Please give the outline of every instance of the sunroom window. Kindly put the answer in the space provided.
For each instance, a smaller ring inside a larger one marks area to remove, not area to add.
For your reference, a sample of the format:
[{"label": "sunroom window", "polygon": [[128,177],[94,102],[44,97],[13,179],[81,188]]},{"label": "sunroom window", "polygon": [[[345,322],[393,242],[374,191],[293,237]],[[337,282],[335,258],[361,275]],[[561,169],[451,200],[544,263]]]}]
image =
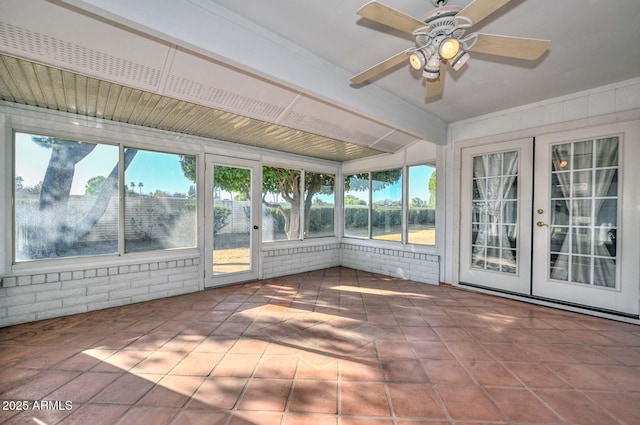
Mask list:
[{"label": "sunroom window", "polygon": [[[15,137],[14,198],[14,262],[20,262],[32,260],[116,254],[160,249],[194,247],[196,243],[196,224],[195,157],[146,151],[122,146],[16,132]],[[186,157],[191,168],[189,172],[182,165]],[[119,180],[122,166],[126,183]],[[120,204],[121,193],[125,195],[124,209]],[[124,230],[125,240],[120,239],[120,228]]]},{"label": "sunroom window", "polygon": [[[436,180],[435,167],[426,164],[406,167],[407,178],[403,178],[404,168],[375,171],[346,175],[344,181],[344,237],[367,239],[425,245],[435,245],[435,224]],[[403,200],[404,193],[408,193],[408,202]]]},{"label": "sunroom window", "polygon": [[335,193],[335,174],[313,172],[300,169],[291,169],[268,166],[263,166],[262,196],[263,212],[262,238],[263,242],[304,239],[335,236],[334,221]]}]

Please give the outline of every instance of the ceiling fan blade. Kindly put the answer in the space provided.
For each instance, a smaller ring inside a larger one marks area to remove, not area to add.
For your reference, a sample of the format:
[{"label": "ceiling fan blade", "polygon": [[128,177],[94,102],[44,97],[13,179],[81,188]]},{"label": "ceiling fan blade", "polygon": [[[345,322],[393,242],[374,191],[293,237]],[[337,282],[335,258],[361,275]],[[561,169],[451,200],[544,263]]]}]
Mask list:
[{"label": "ceiling fan blade", "polygon": [[360,8],[357,12],[357,14],[368,19],[409,34],[411,34],[417,29],[425,26],[426,24],[419,20],[394,9],[381,3],[375,1],[371,1]]},{"label": "ceiling fan blade", "polygon": [[468,18],[474,26],[511,0],[475,0],[461,10],[456,16],[462,16]]},{"label": "ceiling fan blade", "polygon": [[390,69],[398,65],[403,62],[407,60],[407,55],[405,51],[403,51],[379,63],[355,76],[350,79],[351,83],[356,84],[361,84]]},{"label": "ceiling fan blade", "polygon": [[439,77],[434,80],[430,79],[426,79],[426,92],[425,94],[426,98],[430,98],[435,97],[443,93],[446,71],[446,64],[441,62],[440,67]]},{"label": "ceiling fan blade", "polygon": [[480,33],[476,42],[469,51],[501,56],[529,60],[534,60],[539,58],[543,53],[549,49],[551,41],[538,39],[513,37]]}]

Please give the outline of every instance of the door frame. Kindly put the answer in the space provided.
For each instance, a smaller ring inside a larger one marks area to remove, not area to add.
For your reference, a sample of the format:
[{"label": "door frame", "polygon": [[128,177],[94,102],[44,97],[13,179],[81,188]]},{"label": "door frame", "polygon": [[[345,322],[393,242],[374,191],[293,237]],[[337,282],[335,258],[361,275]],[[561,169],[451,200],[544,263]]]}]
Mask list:
[{"label": "door frame", "polygon": [[[461,149],[460,211],[459,264],[459,279],[461,283],[514,294],[525,295],[531,295],[531,217],[533,157],[533,140],[529,138],[517,140],[465,147]],[[517,273],[513,275],[498,272],[475,269],[470,267],[471,257],[470,251],[471,235],[472,186],[471,182],[473,177],[472,162],[474,156],[505,152],[518,151],[518,173],[517,194],[518,204]]]},{"label": "door frame", "polygon": [[[519,294],[465,282],[460,276],[462,247],[461,239],[462,233],[461,224],[463,219],[462,204],[463,200],[462,187],[463,183],[462,154],[463,150],[478,147],[491,148],[522,136],[533,138],[551,134],[557,135],[562,134],[569,135],[567,140],[574,140],[587,132],[587,138],[624,133],[628,128],[629,134],[625,134],[626,142],[622,156],[621,167],[626,163],[626,175],[619,178],[627,181],[619,193],[619,208],[623,216],[619,222],[620,226],[624,225],[627,233],[633,231],[640,235],[640,215],[637,215],[637,201],[640,197],[640,185],[631,184],[635,179],[630,177],[631,162],[640,158],[640,114],[634,113],[630,115],[613,115],[596,123],[591,120],[584,120],[567,125],[540,128],[535,131],[525,131],[513,132],[511,138],[504,134],[481,137],[457,142],[451,151],[452,157],[447,161],[453,168],[452,185],[447,188],[453,191],[458,188],[458,195],[453,200],[452,208],[455,212],[456,219],[451,222],[452,242],[446,250],[451,259],[451,279],[454,284],[488,294],[501,294],[505,297],[552,307],[619,320],[631,319],[636,320],[640,319],[640,280],[640,262],[636,260],[640,252],[640,238],[627,238],[627,247],[621,249],[625,265],[622,271],[621,279],[630,282],[634,293],[630,297],[635,308],[625,313],[620,309],[612,310],[584,305],[574,302],[529,294]],[[532,215],[531,232],[534,228],[534,205],[532,201],[530,208]]]},{"label": "door frame", "polygon": [[[593,287],[578,283],[555,281],[548,277],[549,244],[548,227],[534,227],[534,251],[543,250],[547,253],[546,258],[532,257],[532,296],[615,314],[637,316],[639,312],[640,286],[638,280],[640,269],[637,256],[640,251],[637,238],[628,236],[640,234],[640,220],[631,208],[630,202],[640,191],[630,183],[633,164],[628,159],[638,157],[640,150],[636,146],[640,140],[640,126],[638,121],[630,123],[613,124],[549,134],[539,136],[536,141],[536,168],[545,175],[544,180],[548,186],[536,185],[534,189],[533,208],[540,208],[548,212],[549,206],[548,188],[550,181],[550,150],[552,145],[619,136],[618,171],[617,252],[618,250],[616,273],[616,288]],[[539,216],[544,222],[548,222],[548,213]],[[599,301],[598,306],[593,301],[596,297]]]},{"label": "door frame", "polygon": [[[204,239],[205,257],[204,287],[209,288],[254,280],[258,279],[261,273],[260,251],[261,243],[261,233],[260,229],[261,221],[261,192],[262,168],[259,161],[212,154],[205,154],[205,188],[204,227],[205,235]],[[213,189],[214,169],[216,165],[251,169],[251,207],[250,230],[251,270],[215,275],[213,271],[214,260],[213,253],[214,248],[213,231]]]}]

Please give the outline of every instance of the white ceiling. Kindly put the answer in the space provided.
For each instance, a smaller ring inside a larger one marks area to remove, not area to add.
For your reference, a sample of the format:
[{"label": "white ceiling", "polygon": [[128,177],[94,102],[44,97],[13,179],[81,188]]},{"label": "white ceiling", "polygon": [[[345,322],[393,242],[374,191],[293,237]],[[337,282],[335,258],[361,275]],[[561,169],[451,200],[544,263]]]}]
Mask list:
[{"label": "white ceiling", "polygon": [[[534,63],[475,54],[460,72],[448,71],[443,97],[425,101],[423,80],[404,65],[361,87],[350,86],[349,77],[413,45],[412,38],[355,15],[366,0],[330,0],[316,1],[284,0],[255,1],[223,0],[1,0],[0,5],[0,52],[108,81],[285,126],[385,152],[394,152],[420,139],[446,144],[447,123],[596,87],[640,76],[640,29],[636,22],[640,14],[640,0],[513,0],[472,31],[552,40],[550,52]],[[429,0],[385,0],[385,4],[418,18],[434,7]],[[470,0],[451,0],[449,4],[466,6]]]},{"label": "white ceiling", "polygon": [[[596,87],[640,76],[640,0],[513,0],[471,31],[514,36],[547,39],[552,41],[550,52],[536,62],[498,58],[477,54],[458,72],[448,71],[444,94],[440,99],[425,101],[420,73],[414,72],[407,64],[376,80],[375,84],[446,122],[453,122],[492,112]],[[207,0],[222,6],[295,43],[330,62],[355,74],[413,45],[411,37],[359,17],[354,12],[368,0],[326,0],[314,2],[289,0],[251,1],[225,0]],[[433,8],[429,0],[382,0],[381,2],[414,17],[420,17]],[[467,6],[470,0],[450,0],[449,5]]]}]

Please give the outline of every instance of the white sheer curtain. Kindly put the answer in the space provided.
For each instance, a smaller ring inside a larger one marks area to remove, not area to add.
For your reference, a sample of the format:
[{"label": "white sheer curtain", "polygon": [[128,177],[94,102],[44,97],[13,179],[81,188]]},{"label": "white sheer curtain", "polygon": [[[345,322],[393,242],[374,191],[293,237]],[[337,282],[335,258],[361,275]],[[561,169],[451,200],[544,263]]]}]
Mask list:
[{"label": "white sheer curtain", "polygon": [[[611,258],[611,254],[607,247],[606,243],[613,243],[615,248],[616,241],[615,237],[611,241],[610,234],[611,229],[603,228],[607,232],[598,232],[598,234],[604,233],[604,238],[597,238],[594,244],[594,255],[608,258],[595,258],[596,264],[594,268],[594,284],[601,286],[615,287],[616,277],[616,265],[615,258]],[[605,168],[597,171],[595,182],[595,200],[594,211],[595,215],[594,220],[598,219],[605,203],[604,197],[608,195],[614,180],[617,185],[617,168]],[[611,165],[617,164],[618,150],[617,138],[610,138],[597,140],[597,147],[596,152],[600,163]],[[598,226],[605,226],[605,223],[593,223]],[[617,214],[617,207],[614,213]]]},{"label": "white sheer curtain", "polygon": [[[568,228],[555,263],[551,264],[550,275],[552,279],[569,281],[569,257],[572,257],[571,281],[592,284],[591,269],[591,261],[596,261],[593,279],[599,286],[615,286],[615,259],[611,257],[606,244],[607,240],[599,236],[601,232],[595,227],[605,225],[596,221],[606,201],[603,197],[608,194],[616,174],[616,168],[595,169],[591,166],[582,170],[555,173],[561,193],[572,221]],[[552,149],[553,170],[562,170],[564,160],[576,165],[578,157],[590,155],[585,148],[592,149],[593,143],[573,143],[574,149],[573,155],[557,146]],[[596,151],[591,150],[591,154],[597,155],[597,162],[603,164],[617,164],[618,147],[616,138],[598,140]],[[589,192],[578,197],[576,183],[579,173],[584,173],[588,181],[577,183],[587,185]],[[591,179],[592,173],[596,173],[595,179]],[[573,185],[571,181],[572,172],[574,177]],[[594,233],[598,234],[594,243]],[[591,187],[593,180],[596,187]],[[593,211],[591,207],[592,201],[594,205]],[[608,258],[593,258],[599,256]]]},{"label": "white sheer curtain", "polygon": [[[507,214],[517,216],[517,212],[512,211],[502,200],[508,196],[517,180],[517,152],[513,152],[514,155],[492,154],[474,158],[473,165],[473,176],[477,193],[474,199],[477,203],[475,207],[481,206],[482,210],[477,212],[479,225],[478,233],[472,248],[471,265],[476,268],[487,268],[495,270],[507,270],[511,273],[515,272],[515,260],[509,239],[509,235],[505,230],[501,233]],[[510,220],[512,224],[516,220]],[[501,265],[507,266],[505,269]]]}]

